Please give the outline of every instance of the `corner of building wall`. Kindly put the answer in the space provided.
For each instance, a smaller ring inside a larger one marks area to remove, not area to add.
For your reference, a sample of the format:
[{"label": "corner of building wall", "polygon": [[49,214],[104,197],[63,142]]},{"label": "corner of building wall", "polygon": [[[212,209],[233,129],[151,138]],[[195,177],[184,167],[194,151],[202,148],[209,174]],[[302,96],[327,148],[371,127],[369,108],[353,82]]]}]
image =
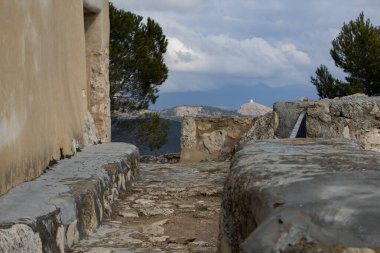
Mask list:
[{"label": "corner of building wall", "polygon": [[[109,142],[111,139],[111,122],[110,99],[109,66],[109,36],[110,32],[109,17],[109,0],[98,0],[103,6],[99,13],[88,12],[84,14],[85,20],[86,52],[87,66],[87,74],[88,106],[88,110],[93,120],[90,119],[89,115],[86,115],[85,120],[86,124],[86,137],[84,143],[88,143],[90,144],[94,142],[94,136],[96,135],[99,142]],[[96,131],[95,135],[93,127],[88,127],[93,121]]]},{"label": "corner of building wall", "polygon": [[98,136],[97,129],[96,129],[94,120],[91,113],[88,111],[87,111],[84,118],[85,126],[83,137],[83,145],[86,146],[90,145],[97,144],[100,140]]}]

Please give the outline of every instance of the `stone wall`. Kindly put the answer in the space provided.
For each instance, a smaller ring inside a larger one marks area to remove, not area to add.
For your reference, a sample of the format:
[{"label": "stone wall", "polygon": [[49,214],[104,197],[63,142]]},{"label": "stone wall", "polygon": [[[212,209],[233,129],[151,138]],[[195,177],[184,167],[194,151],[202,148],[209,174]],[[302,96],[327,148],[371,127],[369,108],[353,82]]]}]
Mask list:
[{"label": "stone wall", "polygon": [[274,134],[273,125],[273,112],[269,112],[257,118],[255,122],[251,128],[242,136],[239,142],[239,146],[243,145],[246,142],[254,140],[273,139],[275,138]]},{"label": "stone wall", "polygon": [[220,221],[218,253],[237,252],[255,253],[288,252],[379,252],[380,214],[380,171],[379,167],[380,159],[378,153],[364,150],[352,140],[344,139],[284,139],[280,140],[266,140],[249,142],[235,154],[224,189]]},{"label": "stone wall", "polygon": [[109,66],[109,34],[110,30],[109,17],[109,6],[108,1],[100,0],[85,0],[85,14],[84,18],[85,24],[86,49],[87,69],[88,108],[94,120],[96,126],[98,137],[101,142],[109,142],[111,139],[111,127],[110,104],[109,79],[108,80]]},{"label": "stone wall", "polygon": [[233,152],[236,144],[238,143],[243,134],[244,134],[251,128],[256,119],[240,117],[224,117],[216,118],[194,117],[185,117],[182,122],[181,137],[181,162],[217,161],[224,161],[231,158]]},{"label": "stone wall", "polygon": [[280,102],[274,104],[274,131],[276,136],[280,138],[285,138],[289,137],[291,131],[300,113],[306,110],[306,137],[311,138],[350,138],[355,139],[366,149],[380,151],[380,97],[368,97],[360,94],[340,98],[317,100],[301,102]]},{"label": "stone wall", "polygon": [[51,252],[58,253],[71,252],[70,248],[80,240],[85,238],[96,230],[106,218],[110,219],[112,212],[112,205],[122,191],[126,191],[133,183],[134,178],[139,175],[138,149],[134,146],[124,143],[106,143],[101,145],[95,145],[87,147],[72,158],[60,161],[52,168],[35,180],[23,183],[13,188],[6,194],[0,197],[0,252],[23,252],[27,253]]},{"label": "stone wall", "polygon": [[[18,1],[0,1],[0,12],[1,37],[0,44],[0,84],[1,88],[0,97],[0,195],[19,183],[40,176],[51,160],[58,160],[61,156],[74,153],[77,145],[81,146],[102,140],[108,140],[109,107],[105,98],[108,93],[107,53],[108,43],[108,0],[79,1],[75,0],[56,1],[52,0],[22,0]],[[86,49],[95,48],[95,42],[101,43],[97,51],[103,53],[97,61],[86,61]],[[90,68],[100,74],[87,80],[87,64],[91,64]],[[98,114],[96,109],[91,109],[94,104],[105,104],[101,107],[102,114]],[[94,19],[92,23],[84,17],[91,12]],[[101,85],[87,85],[96,79]],[[96,96],[103,97],[97,102],[92,102]],[[92,113],[87,113],[89,105]],[[97,31],[101,29],[101,34],[92,31]],[[85,18],[87,26],[85,35]],[[95,35],[93,40],[87,39]]]}]

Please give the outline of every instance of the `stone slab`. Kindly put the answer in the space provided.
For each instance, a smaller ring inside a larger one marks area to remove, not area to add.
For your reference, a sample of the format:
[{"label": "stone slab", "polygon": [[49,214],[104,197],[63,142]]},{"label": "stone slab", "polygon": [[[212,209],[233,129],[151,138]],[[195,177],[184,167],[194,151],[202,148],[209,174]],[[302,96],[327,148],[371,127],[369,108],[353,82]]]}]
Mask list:
[{"label": "stone slab", "polygon": [[[246,252],[259,253],[282,252],[341,252],[345,249],[362,249],[371,248],[372,252],[379,252],[380,242],[380,156],[377,152],[365,151],[355,142],[345,139],[286,139],[250,142],[237,152],[231,166],[231,171],[225,185],[223,198],[218,252]],[[315,250],[306,251],[304,247]]]},{"label": "stone slab", "polygon": [[185,163],[192,163],[204,161],[225,161],[231,158],[236,145],[244,134],[252,127],[256,120],[251,117],[185,117],[182,122],[181,135],[181,151],[180,162]]},{"label": "stone slab", "polygon": [[286,102],[278,102],[274,104],[274,114],[273,123],[275,136],[279,138],[288,138],[295,123],[301,112],[306,112],[306,137],[311,138],[350,138],[355,139],[359,142],[361,146],[368,150],[376,151],[380,152],[380,96],[369,97],[363,94],[356,94],[354,95],[339,98],[304,101]]},{"label": "stone slab", "polygon": [[[138,151],[135,146],[123,143],[108,143],[87,147],[70,159],[65,159],[60,161],[38,178],[32,181],[23,183],[15,187],[6,194],[0,197],[0,252],[7,252],[10,248],[17,252],[29,252],[32,246],[34,252],[61,252],[69,248],[81,238],[94,231],[99,225],[102,219],[111,213],[110,205],[117,196],[118,192],[126,189],[138,172]],[[23,238],[34,238],[34,240],[23,240]],[[36,234],[40,242],[36,243]]]}]

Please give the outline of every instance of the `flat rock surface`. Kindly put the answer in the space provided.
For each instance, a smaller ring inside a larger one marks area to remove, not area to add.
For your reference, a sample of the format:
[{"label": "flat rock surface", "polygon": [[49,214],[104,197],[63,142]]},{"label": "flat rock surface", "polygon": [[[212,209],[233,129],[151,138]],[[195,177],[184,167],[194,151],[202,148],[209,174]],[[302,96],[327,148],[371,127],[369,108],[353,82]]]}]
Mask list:
[{"label": "flat rock surface", "polygon": [[65,159],[60,161],[38,178],[32,181],[23,183],[15,187],[6,194],[0,197],[0,225],[23,223],[34,223],[37,218],[48,214],[60,209],[63,223],[68,223],[76,219],[75,196],[80,192],[89,190],[91,186],[95,185],[108,176],[103,166],[112,163],[119,163],[130,156],[138,155],[138,151],[136,147],[132,145],[123,143],[107,143],[100,145],[90,146],[79,152],[70,159]]},{"label": "flat rock surface", "polygon": [[185,252],[211,253],[216,251],[216,247],[220,206],[223,184],[227,175],[229,163],[200,163],[196,164],[141,164],[140,171],[141,179],[137,181],[128,193],[121,196],[120,200],[113,205],[113,215],[93,234],[86,240],[81,241],[73,250],[73,252],[125,252],[147,253],[152,252],[174,252],[178,253]]},{"label": "flat rock surface", "polygon": [[380,156],[377,152],[365,151],[351,140],[337,139],[324,140],[320,139],[286,139],[284,140],[258,141],[246,144],[235,156],[225,188],[222,207],[221,239],[219,243],[219,252],[251,252],[255,253],[290,252],[379,252],[380,242]]},{"label": "flat rock surface", "polygon": [[119,193],[129,187],[138,171],[138,149],[133,145],[122,143],[107,143],[101,145],[89,146],[69,159],[60,160],[53,166],[45,171],[43,175],[32,181],[22,183],[0,197],[0,252],[63,252],[88,234],[96,229],[105,216],[109,216],[112,203]]}]

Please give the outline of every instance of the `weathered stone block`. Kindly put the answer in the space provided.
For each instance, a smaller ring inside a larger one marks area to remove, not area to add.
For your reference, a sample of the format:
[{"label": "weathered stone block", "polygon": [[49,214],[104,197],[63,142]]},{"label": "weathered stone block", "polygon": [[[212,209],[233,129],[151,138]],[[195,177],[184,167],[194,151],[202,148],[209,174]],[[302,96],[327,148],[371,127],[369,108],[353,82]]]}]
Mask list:
[{"label": "weathered stone block", "polygon": [[380,120],[379,116],[380,110],[380,97],[369,97],[359,94],[340,98],[328,99],[300,102],[280,102],[274,104],[274,113],[275,117],[274,130],[276,137],[281,138],[288,138],[299,114],[303,111],[307,111],[306,122],[306,136],[312,138],[348,138],[357,139],[362,146],[367,149],[376,151],[380,150],[380,135],[378,130],[380,127]]},{"label": "weathered stone block", "polygon": [[16,252],[25,253],[34,252],[36,253],[43,252],[42,247],[42,243],[38,233],[34,232],[32,228],[26,225],[22,224],[17,224],[8,228],[0,229],[0,252]]},{"label": "weathered stone block", "polygon": [[245,117],[216,117],[212,118],[200,117],[185,117],[182,122],[181,137],[181,162],[217,161],[223,161],[231,158],[236,145],[240,139],[252,126],[256,119]]},{"label": "weathered stone block", "polygon": [[221,216],[219,244],[219,252],[241,252],[260,253],[283,252],[310,252],[301,250],[310,243],[311,252],[372,252],[380,249],[378,237],[380,233],[380,156],[375,152],[363,150],[360,146],[351,140],[343,139],[284,139],[249,142],[235,155],[227,181],[225,185]]},{"label": "weathered stone block", "polygon": [[257,118],[257,119],[254,124],[241,138],[238,145],[242,145],[246,142],[253,140],[274,139],[274,125],[273,118],[275,117],[273,112],[271,112]]}]

